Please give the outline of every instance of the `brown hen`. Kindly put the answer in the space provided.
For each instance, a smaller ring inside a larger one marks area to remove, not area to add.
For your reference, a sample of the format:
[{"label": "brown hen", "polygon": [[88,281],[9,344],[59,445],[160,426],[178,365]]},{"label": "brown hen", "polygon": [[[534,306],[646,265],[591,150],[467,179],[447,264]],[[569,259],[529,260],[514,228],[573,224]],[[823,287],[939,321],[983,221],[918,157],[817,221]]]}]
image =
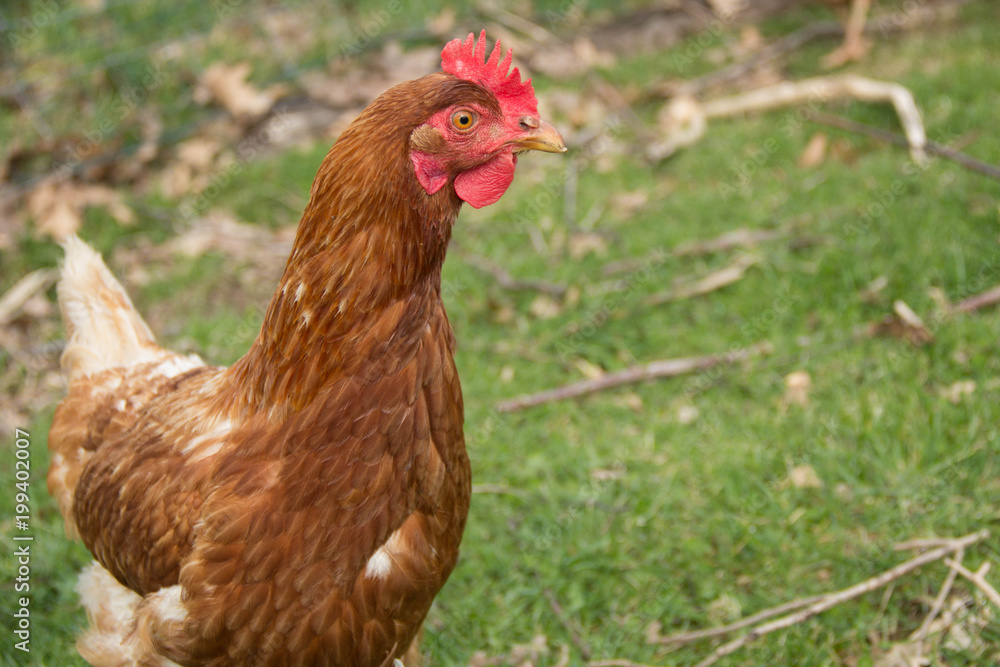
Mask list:
[{"label": "brown hen", "polygon": [[453,358],[455,342],[442,302],[440,274],[453,224],[463,201],[479,208],[497,201],[511,183],[518,154],[526,150],[565,151],[560,134],[539,118],[533,90],[497,47],[486,60],[484,34],[445,46],[441,72],[394,87],[375,100],[335,143],[317,173],[288,263],[251,350],[229,369],[162,349],[97,254],[76,238],[69,240],[58,294],[69,338],[62,361],[70,392],[59,407],[48,439],[52,457],[48,480],[70,533],[79,535],[95,557],[77,585],[92,625],[77,644],[81,654],[94,665],[383,665],[407,654],[434,598],[455,566],[470,499],[470,469],[464,443],[462,394]]}]

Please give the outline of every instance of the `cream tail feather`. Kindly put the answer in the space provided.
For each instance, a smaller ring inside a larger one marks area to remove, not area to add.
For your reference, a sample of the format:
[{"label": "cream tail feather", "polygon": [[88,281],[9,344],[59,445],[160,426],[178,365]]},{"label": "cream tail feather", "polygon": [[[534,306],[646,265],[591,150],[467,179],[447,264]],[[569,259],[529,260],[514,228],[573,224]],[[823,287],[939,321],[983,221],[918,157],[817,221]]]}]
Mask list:
[{"label": "cream tail feather", "polygon": [[[69,381],[112,368],[176,359],[177,355],[158,346],[150,329],[134,307],[130,298],[95,250],[73,234],[62,243],[65,252],[60,281],[57,288],[62,315],[67,331],[67,343],[62,358],[62,368]],[[200,366],[200,360],[193,356],[190,361]]]}]

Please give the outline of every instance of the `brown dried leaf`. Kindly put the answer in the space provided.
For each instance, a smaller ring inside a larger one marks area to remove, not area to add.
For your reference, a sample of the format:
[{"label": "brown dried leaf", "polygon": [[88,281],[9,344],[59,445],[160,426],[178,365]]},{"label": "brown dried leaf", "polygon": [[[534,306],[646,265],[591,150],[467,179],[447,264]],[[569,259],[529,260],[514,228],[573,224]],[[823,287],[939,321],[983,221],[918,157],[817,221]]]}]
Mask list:
[{"label": "brown dried leaf", "polygon": [[614,64],[614,58],[611,54],[603,52],[597,49],[591,40],[585,37],[579,37],[570,45],[557,45],[537,52],[530,60],[531,68],[554,78],[564,78],[576,76],[598,67],[607,67]]},{"label": "brown dried leaf", "polygon": [[237,120],[248,122],[258,119],[268,113],[277,99],[287,91],[288,87],[282,84],[272,86],[263,91],[257,89],[246,81],[251,72],[251,64],[243,62],[231,65],[224,63],[216,63],[208,67],[200,77],[194,95],[194,100],[200,104],[207,104],[214,101],[219,103]]},{"label": "brown dried leaf", "polygon": [[436,16],[430,17],[425,21],[425,26],[429,34],[441,38],[451,36],[456,20],[456,11],[453,7],[449,6],[440,11]]},{"label": "brown dried leaf", "polygon": [[529,308],[529,311],[531,315],[541,320],[546,320],[551,319],[559,315],[562,311],[562,306],[556,301],[547,295],[541,294],[534,299]]},{"label": "brown dried leaf", "polygon": [[786,484],[790,486],[799,489],[808,488],[823,488],[823,483],[813,467],[808,464],[803,464],[790,469]]},{"label": "brown dried leaf", "polygon": [[613,216],[621,220],[626,220],[632,217],[639,211],[646,206],[649,200],[649,194],[646,190],[639,189],[631,191],[618,192],[611,196],[610,205],[610,210]]},{"label": "brown dried leaf", "polygon": [[806,371],[794,371],[786,376],[785,380],[786,388],[782,402],[784,406],[797,405],[804,407],[809,404],[809,392],[811,388],[811,376]]},{"label": "brown dried leaf", "polygon": [[120,193],[107,186],[77,183],[72,181],[60,181],[50,178],[28,194],[27,207],[30,215],[35,219],[37,230],[59,241],[78,230],[82,222],[82,216],[85,209],[91,206],[101,206],[107,209],[109,214],[120,224],[127,225],[134,222],[134,213],[123,201]]},{"label": "brown dried leaf", "polygon": [[816,133],[811,138],[799,158],[798,165],[803,168],[812,168],[821,165],[825,159],[828,145],[828,137],[823,133]]},{"label": "brown dried leaf", "polygon": [[896,300],[893,305],[894,312],[869,328],[872,335],[893,337],[905,340],[916,346],[922,346],[934,340],[933,334],[926,326],[920,317],[902,300]]},{"label": "brown dried leaf", "polygon": [[699,409],[693,405],[680,405],[677,410],[677,421],[684,426],[694,422],[699,417],[700,413]]},{"label": "brown dried leaf", "polygon": [[582,232],[571,235],[569,239],[568,245],[570,257],[574,260],[579,260],[588,254],[593,253],[599,256],[604,256],[607,251],[607,243],[601,235],[592,233]]},{"label": "brown dried leaf", "polygon": [[584,377],[591,380],[599,379],[605,375],[604,369],[593,363],[581,358],[574,359],[574,364]]},{"label": "brown dried leaf", "polygon": [[285,257],[291,248],[291,238],[288,230],[273,231],[263,227],[237,221],[231,214],[220,210],[214,210],[198,220],[192,227],[167,243],[165,247],[171,252],[187,256],[198,256],[211,251],[219,251],[237,259],[258,258],[270,256]]},{"label": "brown dried leaf", "polygon": [[879,302],[881,293],[888,284],[888,279],[885,275],[880,275],[869,283],[866,287],[861,290],[860,297],[864,302],[873,304]]},{"label": "brown dried leaf", "polygon": [[626,471],[623,466],[604,469],[595,469],[591,470],[590,475],[591,479],[598,482],[611,481],[623,478]]},{"label": "brown dried leaf", "polygon": [[974,394],[977,388],[977,384],[974,380],[968,379],[955,382],[940,391],[941,396],[954,404],[960,403],[964,397]]},{"label": "brown dried leaf", "polygon": [[167,196],[174,198],[180,197],[191,192],[201,192],[209,183],[207,176],[216,166],[216,160],[222,147],[218,141],[206,137],[196,136],[179,143],[175,152],[176,158],[161,173],[161,187]]}]

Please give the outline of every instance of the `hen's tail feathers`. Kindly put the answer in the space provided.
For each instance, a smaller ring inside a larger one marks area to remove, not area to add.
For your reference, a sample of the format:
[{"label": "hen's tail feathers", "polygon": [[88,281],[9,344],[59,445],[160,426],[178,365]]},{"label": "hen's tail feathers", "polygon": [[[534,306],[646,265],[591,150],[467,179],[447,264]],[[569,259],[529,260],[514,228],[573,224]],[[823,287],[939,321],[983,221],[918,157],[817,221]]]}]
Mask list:
[{"label": "hen's tail feathers", "polygon": [[67,344],[62,356],[62,369],[71,380],[110,368],[157,360],[162,350],[156,344],[149,328],[135,309],[130,299],[120,284],[113,276],[98,253],[75,235],[71,235],[63,243],[65,256],[57,289],[60,307],[67,332]]}]

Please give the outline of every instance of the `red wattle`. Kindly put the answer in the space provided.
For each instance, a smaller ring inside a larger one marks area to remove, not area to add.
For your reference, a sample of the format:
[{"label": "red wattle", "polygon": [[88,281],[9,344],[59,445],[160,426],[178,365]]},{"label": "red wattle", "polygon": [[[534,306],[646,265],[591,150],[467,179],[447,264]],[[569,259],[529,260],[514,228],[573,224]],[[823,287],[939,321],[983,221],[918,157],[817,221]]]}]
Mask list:
[{"label": "red wattle", "polygon": [[477,209],[494,203],[500,199],[513,180],[517,157],[510,153],[505,153],[484,164],[464,172],[456,176],[454,184],[456,192],[461,199]]}]

